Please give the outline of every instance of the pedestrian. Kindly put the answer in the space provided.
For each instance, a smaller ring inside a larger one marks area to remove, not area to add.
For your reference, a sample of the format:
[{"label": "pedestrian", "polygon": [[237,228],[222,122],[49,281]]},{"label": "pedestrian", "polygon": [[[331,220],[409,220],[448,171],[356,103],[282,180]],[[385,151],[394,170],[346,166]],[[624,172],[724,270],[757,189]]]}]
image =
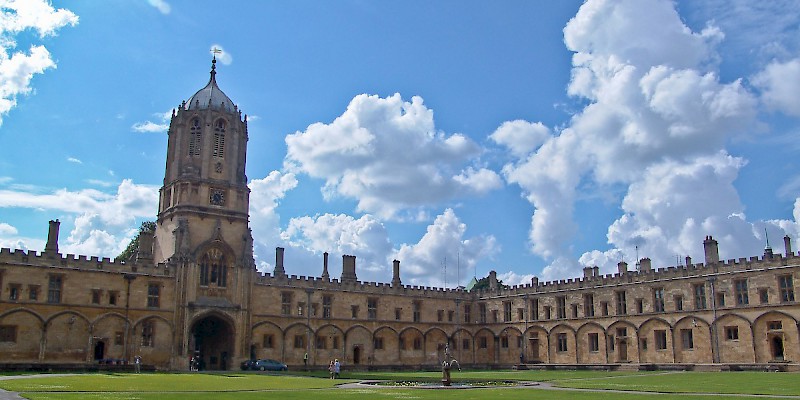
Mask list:
[{"label": "pedestrian", "polygon": [[134,357],[135,373],[140,373],[141,369],[141,356],[138,355]]},{"label": "pedestrian", "polygon": [[308,354],[306,351],[303,358],[304,366],[305,367],[307,368],[308,364]]},{"label": "pedestrian", "polygon": [[335,379],[335,370],[334,361],[331,360],[329,363],[328,369],[329,371],[330,379]]},{"label": "pedestrian", "polygon": [[335,378],[338,378],[340,376],[341,364],[338,359],[335,359],[334,364],[334,372]]}]

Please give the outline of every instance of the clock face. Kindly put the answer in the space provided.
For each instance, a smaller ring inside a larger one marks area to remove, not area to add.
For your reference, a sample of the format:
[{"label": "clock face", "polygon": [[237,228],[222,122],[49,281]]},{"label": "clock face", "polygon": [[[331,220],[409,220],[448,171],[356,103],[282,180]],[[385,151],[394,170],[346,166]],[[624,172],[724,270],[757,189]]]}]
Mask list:
[{"label": "clock face", "polygon": [[223,191],[218,189],[214,189],[211,191],[210,198],[210,202],[212,205],[216,205],[220,206],[224,205],[225,200]]}]

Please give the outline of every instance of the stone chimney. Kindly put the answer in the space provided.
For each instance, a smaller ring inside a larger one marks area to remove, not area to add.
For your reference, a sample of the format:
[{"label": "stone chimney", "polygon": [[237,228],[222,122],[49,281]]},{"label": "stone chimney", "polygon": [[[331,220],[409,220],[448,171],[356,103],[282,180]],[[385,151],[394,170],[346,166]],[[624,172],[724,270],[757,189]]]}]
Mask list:
[{"label": "stone chimney", "polygon": [[639,262],[639,271],[642,272],[648,272],[652,270],[651,261],[652,260],[646,257],[642,258]]},{"label": "stone chimney", "polygon": [[322,279],[326,281],[330,281],[330,278],[328,270],[328,262],[329,254],[325,251],[323,254],[323,272],[321,276]]},{"label": "stone chimney", "polygon": [[535,276],[531,278],[531,284],[533,287],[537,287],[539,283],[539,281],[538,277]]},{"label": "stone chimney", "polygon": [[618,268],[618,273],[621,275],[623,275],[627,273],[628,271],[627,267],[628,267],[627,263],[623,261],[621,261],[617,264]]},{"label": "stone chimney", "polygon": [[58,219],[49,221],[49,226],[47,242],[45,247],[44,252],[50,254],[58,254],[59,251],[58,246],[58,241],[60,222]]},{"label": "stone chimney", "polygon": [[490,291],[496,291],[498,286],[497,275],[496,271],[491,270],[489,274],[489,281]]},{"label": "stone chimney", "polygon": [[719,261],[718,242],[710,236],[706,236],[706,237],[703,243],[704,247],[705,259],[705,264],[710,265],[718,263]]},{"label": "stone chimney", "polygon": [[155,232],[147,229],[144,229],[139,232],[139,236],[138,249],[137,247],[135,262],[143,264],[152,264],[153,260],[153,248],[154,236]]},{"label": "stone chimney", "polygon": [[285,277],[284,260],[284,248],[280,247],[276,247],[276,258],[275,267],[273,273],[273,277]]},{"label": "stone chimney", "polygon": [[392,287],[400,287],[401,285],[400,272],[400,261],[398,260],[393,260],[393,273],[392,284],[391,282]]},{"label": "stone chimney", "polygon": [[583,277],[586,278],[590,278],[592,275],[592,268],[590,267],[584,267],[583,270]]},{"label": "stone chimney", "polygon": [[342,255],[343,260],[342,267],[341,282],[346,283],[353,283],[357,282],[356,269],[356,256],[348,255]]},{"label": "stone chimney", "polygon": [[784,238],[785,253],[785,257],[791,257],[793,256],[791,242],[791,238],[787,235],[785,235]]},{"label": "stone chimney", "polygon": [[689,268],[692,264],[692,258],[690,256],[686,256],[685,259],[685,267]]},{"label": "stone chimney", "polygon": [[598,266],[594,266],[592,269],[592,276],[594,277],[598,277],[600,276],[599,272],[599,268]]}]

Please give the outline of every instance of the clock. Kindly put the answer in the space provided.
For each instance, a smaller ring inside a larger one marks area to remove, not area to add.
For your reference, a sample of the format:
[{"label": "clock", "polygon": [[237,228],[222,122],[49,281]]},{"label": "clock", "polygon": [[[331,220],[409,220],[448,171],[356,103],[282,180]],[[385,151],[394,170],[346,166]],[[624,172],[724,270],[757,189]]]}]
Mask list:
[{"label": "clock", "polygon": [[213,189],[211,190],[210,199],[210,204],[219,206],[223,206],[225,202],[224,191],[219,189]]}]

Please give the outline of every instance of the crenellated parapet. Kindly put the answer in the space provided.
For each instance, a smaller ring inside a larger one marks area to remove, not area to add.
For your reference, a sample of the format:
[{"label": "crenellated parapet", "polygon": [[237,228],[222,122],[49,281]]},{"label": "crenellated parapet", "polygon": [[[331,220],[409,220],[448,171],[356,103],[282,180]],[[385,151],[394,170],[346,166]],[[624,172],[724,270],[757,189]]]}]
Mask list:
[{"label": "crenellated parapet", "polygon": [[46,252],[38,252],[31,250],[25,250],[5,248],[0,248],[0,266],[6,265],[12,268],[18,266],[68,269],[86,271],[102,271],[114,273],[135,273],[159,276],[174,276],[174,269],[168,268],[166,264],[116,262],[112,258],[69,254],[54,254]]}]

